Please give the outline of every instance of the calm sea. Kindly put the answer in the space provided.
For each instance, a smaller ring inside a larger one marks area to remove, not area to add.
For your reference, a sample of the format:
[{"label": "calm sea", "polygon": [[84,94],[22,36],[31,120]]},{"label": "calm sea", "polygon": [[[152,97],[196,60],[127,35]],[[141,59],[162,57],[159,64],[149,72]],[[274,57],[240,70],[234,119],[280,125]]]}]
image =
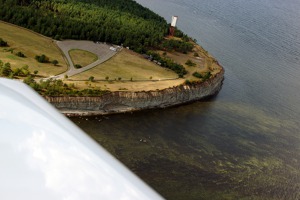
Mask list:
[{"label": "calm sea", "polygon": [[215,57],[225,67],[225,79],[222,90],[215,98],[179,107],[105,117],[81,118],[72,118],[74,122],[94,138],[138,175],[167,199],[300,199],[300,33],[300,0],[294,0],[184,0],[135,0],[170,21],[172,15],[179,15],[178,27],[192,37]]}]

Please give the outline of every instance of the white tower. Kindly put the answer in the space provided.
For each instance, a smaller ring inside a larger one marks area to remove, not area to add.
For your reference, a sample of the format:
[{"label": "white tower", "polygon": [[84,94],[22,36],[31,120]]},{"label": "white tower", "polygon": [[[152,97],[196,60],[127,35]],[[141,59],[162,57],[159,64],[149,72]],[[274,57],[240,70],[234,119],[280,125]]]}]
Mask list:
[{"label": "white tower", "polygon": [[178,18],[178,16],[172,16],[172,19],[170,28],[169,33],[170,31],[170,36],[174,36],[175,29]]},{"label": "white tower", "polygon": [[176,23],[177,23],[178,16],[172,16],[172,20],[171,25],[172,27],[176,27]]}]

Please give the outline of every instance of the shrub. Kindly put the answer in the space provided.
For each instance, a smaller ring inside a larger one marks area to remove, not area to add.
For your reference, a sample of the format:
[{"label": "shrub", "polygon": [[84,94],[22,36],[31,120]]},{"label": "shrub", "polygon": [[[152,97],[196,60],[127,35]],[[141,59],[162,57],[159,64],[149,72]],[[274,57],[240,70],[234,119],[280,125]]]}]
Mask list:
[{"label": "shrub", "polygon": [[195,72],[194,71],[193,76],[199,78],[203,78],[203,77],[199,72]]},{"label": "shrub", "polygon": [[79,64],[75,64],[74,68],[75,67],[77,69],[81,68],[83,67]]},{"label": "shrub", "polygon": [[0,47],[7,47],[8,45],[6,41],[4,41],[1,37],[0,40]]},{"label": "shrub", "polygon": [[185,64],[189,66],[195,66],[196,64],[189,59],[188,59],[186,63]]},{"label": "shrub", "polygon": [[12,72],[12,71],[10,63],[5,63],[4,65],[0,67],[0,76],[8,77]]},{"label": "shrub", "polygon": [[172,40],[164,40],[162,43],[162,47],[168,50],[174,50],[182,53],[186,53],[192,51],[192,50],[194,46],[194,45],[190,43],[185,41],[176,40],[170,39]]},{"label": "shrub", "polygon": [[53,60],[53,61],[50,62],[55,66],[59,63],[57,60]]},{"label": "shrub", "polygon": [[198,78],[202,78],[203,80],[204,81],[210,78],[211,76],[211,72],[209,72],[211,71],[207,72],[203,74],[197,73],[199,72],[194,72],[193,75],[194,76]]},{"label": "shrub", "polygon": [[41,63],[48,63],[49,61],[49,59],[46,55],[42,54],[41,56],[37,55],[35,57],[36,60]]},{"label": "shrub", "polygon": [[92,76],[90,76],[88,80],[91,82],[94,82],[94,77]]},{"label": "shrub", "polygon": [[185,80],[184,84],[187,85],[191,85],[192,84],[190,80]]},{"label": "shrub", "polygon": [[25,57],[24,53],[23,53],[19,51],[19,52],[16,53],[16,56],[24,58]]}]

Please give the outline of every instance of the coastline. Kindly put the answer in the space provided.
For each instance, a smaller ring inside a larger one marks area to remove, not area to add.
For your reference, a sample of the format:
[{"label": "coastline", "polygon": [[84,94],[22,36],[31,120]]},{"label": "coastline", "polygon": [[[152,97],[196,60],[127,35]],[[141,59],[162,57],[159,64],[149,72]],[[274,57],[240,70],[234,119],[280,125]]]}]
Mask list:
[{"label": "coastline", "polygon": [[112,92],[99,97],[45,97],[45,99],[59,110],[63,114],[67,116],[86,116],[105,115],[138,111],[151,109],[164,108],[181,105],[200,100],[217,94],[221,89],[224,78],[224,74],[225,72],[223,67],[221,67],[221,71],[206,81],[199,83],[194,83],[190,85],[180,85],[160,90],[150,91],[142,91],[136,92],[124,91]]}]

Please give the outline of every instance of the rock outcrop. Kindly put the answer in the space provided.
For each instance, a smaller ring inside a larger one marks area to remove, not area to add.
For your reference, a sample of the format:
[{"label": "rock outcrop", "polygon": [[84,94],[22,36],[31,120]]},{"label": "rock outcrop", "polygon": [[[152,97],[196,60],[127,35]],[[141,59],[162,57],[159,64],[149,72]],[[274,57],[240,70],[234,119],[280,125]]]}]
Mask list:
[{"label": "rock outcrop", "polygon": [[45,97],[47,101],[53,105],[63,113],[71,116],[82,115],[96,115],[117,113],[134,111],[146,109],[160,108],[164,108],[202,99],[209,96],[215,95],[221,88],[224,77],[224,70],[222,69],[218,74],[202,83],[194,83],[190,85],[181,85],[161,90],[151,91],[142,91],[136,92],[124,91],[112,92],[99,97]]}]

